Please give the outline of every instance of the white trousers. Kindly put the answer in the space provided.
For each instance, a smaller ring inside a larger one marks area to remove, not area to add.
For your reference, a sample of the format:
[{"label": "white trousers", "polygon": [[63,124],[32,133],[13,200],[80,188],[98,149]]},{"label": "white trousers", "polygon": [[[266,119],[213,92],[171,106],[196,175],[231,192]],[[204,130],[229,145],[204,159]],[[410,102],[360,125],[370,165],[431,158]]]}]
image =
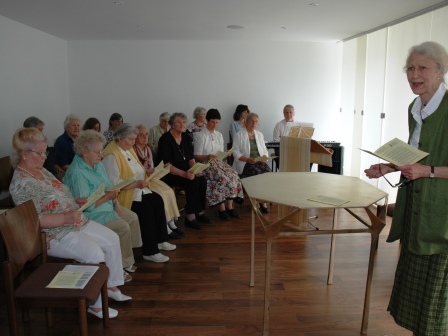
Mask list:
[{"label": "white trousers", "polygon": [[64,236],[61,240],[51,239],[49,243],[48,255],[50,256],[68,259],[74,259],[81,263],[90,263],[97,264],[101,262],[105,262],[109,269],[108,287],[120,286],[124,284],[123,270],[122,265],[122,259],[119,238],[117,234],[105,226],[91,220],[86,226],[79,230],[73,231]]}]

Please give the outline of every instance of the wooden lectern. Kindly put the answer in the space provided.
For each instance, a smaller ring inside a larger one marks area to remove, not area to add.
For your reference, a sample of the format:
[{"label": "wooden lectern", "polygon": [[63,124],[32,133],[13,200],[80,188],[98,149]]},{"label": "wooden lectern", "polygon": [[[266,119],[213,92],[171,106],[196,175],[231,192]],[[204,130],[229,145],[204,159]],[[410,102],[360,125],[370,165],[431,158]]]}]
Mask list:
[{"label": "wooden lectern", "polygon": [[[332,150],[325,147],[313,139],[296,137],[281,137],[280,146],[280,150],[281,154],[280,159],[280,172],[310,172],[311,163],[332,167]],[[308,224],[308,214],[307,210],[302,210],[290,219],[292,224],[303,225]],[[278,218],[284,218],[293,210],[290,206],[279,205]]]}]

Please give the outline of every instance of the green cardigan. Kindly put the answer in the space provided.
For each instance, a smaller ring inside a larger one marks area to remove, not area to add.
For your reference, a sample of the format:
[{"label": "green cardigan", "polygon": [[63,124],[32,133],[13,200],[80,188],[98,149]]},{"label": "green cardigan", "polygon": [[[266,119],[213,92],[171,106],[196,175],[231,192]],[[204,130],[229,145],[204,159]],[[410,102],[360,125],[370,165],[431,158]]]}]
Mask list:
[{"label": "green cardigan", "polygon": [[[390,232],[387,241],[392,242],[402,237],[403,227],[405,219],[405,212],[411,212],[406,215],[409,219],[410,233],[408,247],[410,251],[418,255],[428,255],[442,253],[448,253],[448,179],[422,177],[399,189]],[[448,93],[445,94],[439,106],[434,113],[427,117],[422,125],[419,145],[419,149],[430,154],[418,163],[438,167],[439,166],[448,166]],[[415,99],[409,107],[408,115],[409,131],[411,136],[417,124],[411,113]]]}]

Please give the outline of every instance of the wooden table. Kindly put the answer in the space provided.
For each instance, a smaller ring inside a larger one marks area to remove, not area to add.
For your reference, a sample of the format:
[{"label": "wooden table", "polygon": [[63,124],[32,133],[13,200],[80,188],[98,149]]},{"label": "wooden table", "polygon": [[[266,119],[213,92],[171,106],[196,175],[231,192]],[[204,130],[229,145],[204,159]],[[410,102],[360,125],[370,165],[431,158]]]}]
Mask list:
[{"label": "wooden table", "polygon": [[[251,247],[250,286],[254,286],[254,258],[255,236],[255,214],[262,225],[266,239],[266,259],[263,336],[269,335],[270,266],[271,260],[271,246],[273,239],[278,236],[292,236],[326,234],[332,234],[330,252],[329,269],[327,283],[332,284],[335,242],[335,234],[362,233],[371,233],[371,242],[365,295],[361,330],[362,334],[367,334],[371,284],[375,253],[378,246],[379,235],[385,225],[385,211],[387,207],[387,193],[355,177],[321,173],[301,172],[286,172],[282,173],[269,173],[241,179],[252,205],[252,230]],[[327,230],[306,230],[290,221],[303,209],[334,209],[332,228]],[[272,203],[291,207],[291,211],[283,217],[272,223],[267,221],[258,209],[258,202]],[[361,223],[360,228],[337,228],[338,209],[345,209]],[[327,204],[311,201],[306,198],[322,195],[349,201],[341,206]],[[355,208],[364,208],[371,223],[366,221],[351,210]],[[372,205],[383,199],[385,204],[380,214],[374,213]]]}]

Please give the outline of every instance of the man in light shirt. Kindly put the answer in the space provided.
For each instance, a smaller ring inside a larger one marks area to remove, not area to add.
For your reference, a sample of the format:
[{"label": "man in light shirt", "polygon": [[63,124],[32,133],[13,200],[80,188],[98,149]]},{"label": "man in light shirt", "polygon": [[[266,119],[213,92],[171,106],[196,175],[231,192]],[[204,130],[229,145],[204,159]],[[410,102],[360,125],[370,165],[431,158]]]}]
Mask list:
[{"label": "man in light shirt", "polygon": [[273,141],[276,142],[280,142],[280,137],[282,136],[286,126],[288,122],[294,122],[295,111],[293,106],[289,104],[284,107],[283,111],[284,119],[277,123],[274,129],[273,134]]}]

